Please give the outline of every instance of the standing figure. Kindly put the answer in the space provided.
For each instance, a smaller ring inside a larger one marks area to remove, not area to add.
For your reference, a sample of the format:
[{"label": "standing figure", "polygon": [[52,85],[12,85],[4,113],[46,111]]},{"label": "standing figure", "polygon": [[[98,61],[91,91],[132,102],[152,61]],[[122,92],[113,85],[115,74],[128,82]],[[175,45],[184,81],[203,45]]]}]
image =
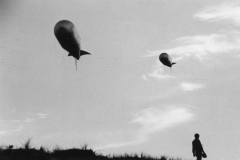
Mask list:
[{"label": "standing figure", "polygon": [[206,153],[204,151],[202,145],[199,139],[200,135],[197,133],[193,136],[195,136],[195,138],[192,142],[192,148],[193,156],[195,157],[196,155],[197,159],[198,160],[202,160],[202,155]]}]

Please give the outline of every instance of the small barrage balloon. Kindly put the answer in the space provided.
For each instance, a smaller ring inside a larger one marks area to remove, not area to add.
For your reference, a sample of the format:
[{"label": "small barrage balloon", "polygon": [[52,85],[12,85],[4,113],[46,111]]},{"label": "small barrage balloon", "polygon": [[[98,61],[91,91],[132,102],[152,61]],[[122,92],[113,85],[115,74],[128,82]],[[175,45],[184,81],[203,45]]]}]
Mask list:
[{"label": "small barrage balloon", "polygon": [[172,62],[172,60],[170,56],[166,53],[161,53],[159,57],[159,59],[163,65],[170,67],[171,70],[172,65],[176,64],[176,62]]},{"label": "small barrage balloon", "polygon": [[55,37],[56,37],[62,48],[69,52],[68,56],[72,56],[75,58],[75,62],[76,68],[77,70],[77,60],[81,59],[80,58],[80,56],[90,54],[88,52],[81,50],[80,39],[80,37],[73,23],[67,20],[61,20],[55,25],[54,30]]}]

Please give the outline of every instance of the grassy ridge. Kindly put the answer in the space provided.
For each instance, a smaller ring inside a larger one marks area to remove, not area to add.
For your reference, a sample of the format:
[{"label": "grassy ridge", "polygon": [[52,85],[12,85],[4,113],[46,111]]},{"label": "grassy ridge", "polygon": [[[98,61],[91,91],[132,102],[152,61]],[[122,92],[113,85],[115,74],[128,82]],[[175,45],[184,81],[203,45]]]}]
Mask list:
[{"label": "grassy ridge", "polygon": [[38,149],[31,147],[31,143],[29,139],[21,148],[15,148],[11,145],[7,146],[1,146],[0,149],[0,159],[3,160],[181,160],[181,158],[170,158],[165,156],[157,157],[152,157],[152,156],[141,153],[140,155],[136,154],[128,154],[110,155],[106,156],[99,154],[98,154],[91,149],[88,149],[86,144],[82,148],[62,149],[58,146],[57,146],[51,151],[43,147],[41,147]]}]

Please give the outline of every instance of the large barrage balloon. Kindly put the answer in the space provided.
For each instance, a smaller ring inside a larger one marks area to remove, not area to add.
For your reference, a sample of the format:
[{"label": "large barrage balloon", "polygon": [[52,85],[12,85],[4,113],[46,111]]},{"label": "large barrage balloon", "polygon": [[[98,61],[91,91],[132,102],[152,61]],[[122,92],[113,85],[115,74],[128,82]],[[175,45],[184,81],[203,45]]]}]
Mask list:
[{"label": "large barrage balloon", "polygon": [[166,53],[161,53],[159,57],[159,60],[165,65],[171,68],[172,66],[173,65],[177,63],[173,62],[172,61],[172,60],[170,56]]},{"label": "large barrage balloon", "polygon": [[68,56],[72,56],[75,58],[76,69],[77,67],[77,62],[76,60],[79,60],[81,55],[91,54],[87,52],[82,50],[81,51],[80,38],[80,37],[73,23],[67,20],[61,20],[55,25],[54,29],[54,33],[56,37],[62,48],[69,52]]}]

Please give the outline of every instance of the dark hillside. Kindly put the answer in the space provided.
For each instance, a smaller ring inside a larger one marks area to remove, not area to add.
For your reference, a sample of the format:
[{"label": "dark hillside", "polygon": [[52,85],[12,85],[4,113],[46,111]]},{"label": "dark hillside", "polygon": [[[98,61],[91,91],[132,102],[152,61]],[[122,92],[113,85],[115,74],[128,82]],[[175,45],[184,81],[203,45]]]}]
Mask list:
[{"label": "dark hillside", "polygon": [[0,149],[0,160],[182,160],[178,158],[170,158],[163,156],[159,157],[161,158],[153,157],[143,154],[140,155],[136,154],[125,154],[121,155],[105,156],[97,154],[92,150],[87,148],[81,149],[76,148],[70,149],[59,149],[59,148],[52,151],[48,151],[45,149],[41,147],[40,149],[31,148],[28,146],[24,148],[17,148],[9,147],[4,149],[2,146]]}]

